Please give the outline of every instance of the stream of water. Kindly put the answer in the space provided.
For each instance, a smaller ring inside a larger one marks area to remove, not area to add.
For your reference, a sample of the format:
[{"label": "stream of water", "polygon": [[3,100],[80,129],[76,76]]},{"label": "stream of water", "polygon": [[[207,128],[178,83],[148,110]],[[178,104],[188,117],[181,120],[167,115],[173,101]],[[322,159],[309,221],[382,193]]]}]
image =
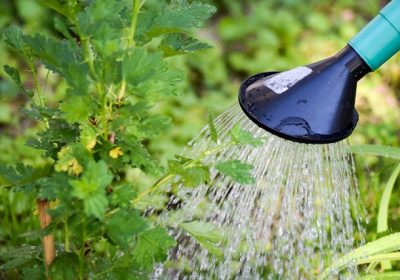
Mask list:
[{"label": "stream of water", "polygon": [[[327,267],[331,261],[352,249],[355,244],[354,236],[356,232],[363,232],[359,217],[362,216],[354,171],[354,161],[348,150],[348,142],[344,141],[332,144],[310,145],[291,142],[272,135],[260,128],[245,116],[239,106],[235,105],[215,120],[215,124],[221,143],[230,141],[229,131],[237,124],[257,137],[264,137],[264,144],[256,148],[249,146],[235,146],[226,148],[223,152],[208,156],[204,161],[210,163],[220,160],[238,159],[254,166],[252,173],[256,182],[250,185],[241,185],[213,169],[210,183],[191,188],[180,186],[177,196],[171,199],[171,203],[178,199],[183,201],[179,210],[171,212],[167,211],[160,218],[160,223],[169,224],[171,228],[170,232],[179,244],[170,252],[167,264],[156,266],[154,279],[313,279]],[[222,255],[218,255],[208,250],[188,234],[180,225],[186,221],[200,221],[211,225],[223,237],[215,242]],[[213,149],[218,143],[211,142],[209,128],[205,128],[188,146],[184,154],[190,157],[195,157],[204,151]],[[350,267],[346,272],[338,275],[333,272],[332,276],[342,279],[355,277],[356,267]]]}]

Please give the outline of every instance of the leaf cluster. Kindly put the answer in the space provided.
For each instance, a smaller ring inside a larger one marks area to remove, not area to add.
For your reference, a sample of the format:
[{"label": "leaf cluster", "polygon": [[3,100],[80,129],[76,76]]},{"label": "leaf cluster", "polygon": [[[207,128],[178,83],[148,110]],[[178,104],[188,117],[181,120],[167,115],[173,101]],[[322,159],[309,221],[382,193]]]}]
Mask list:
[{"label": "leaf cluster", "polygon": [[[31,76],[27,81],[20,73],[27,69],[5,65],[4,70],[18,86],[28,99],[28,106],[23,110],[27,118],[42,124],[43,130],[27,142],[31,148],[41,150],[48,165],[36,167],[19,164],[12,166],[0,165],[0,186],[35,195],[36,199],[51,201],[52,206],[48,211],[53,220],[46,232],[62,238],[57,245],[57,256],[48,270],[48,276],[54,279],[85,279],[89,277],[124,279],[128,275],[142,279],[150,274],[154,264],[165,260],[168,249],[176,244],[165,230],[144,216],[134,200],[138,197],[139,183],[127,180],[127,171],[136,170],[151,177],[166,172],[158,158],[147,149],[148,143],[159,139],[170,127],[170,118],[152,113],[152,108],[166,98],[179,94],[179,84],[184,78],[184,73],[170,66],[167,57],[195,52],[210,47],[191,36],[192,31],[201,26],[216,10],[211,6],[197,1],[175,0],[139,1],[115,0],[79,1],[47,0],[40,3],[56,12],[55,27],[64,38],[58,38],[42,34],[26,34],[16,27],[12,26],[1,30],[1,38],[16,54],[23,58]],[[3,269],[36,269],[36,274],[32,272],[31,277],[43,278],[43,266],[37,266],[41,257],[41,250],[31,257],[19,255],[1,257],[4,262]],[[42,65],[67,85],[63,97],[54,104],[47,102],[47,95],[51,94],[51,88],[46,88],[46,81],[40,80],[39,69]],[[185,170],[184,180],[194,185],[198,183],[192,174],[195,170]]]}]

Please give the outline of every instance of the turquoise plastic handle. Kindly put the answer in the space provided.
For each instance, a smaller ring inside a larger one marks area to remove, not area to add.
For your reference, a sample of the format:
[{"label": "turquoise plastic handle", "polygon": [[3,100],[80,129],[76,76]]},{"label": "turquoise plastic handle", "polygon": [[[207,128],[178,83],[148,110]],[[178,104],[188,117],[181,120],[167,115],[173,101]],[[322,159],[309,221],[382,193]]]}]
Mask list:
[{"label": "turquoise plastic handle", "polygon": [[393,0],[381,10],[378,16],[376,17],[360,32],[349,42],[350,46],[360,55],[373,71],[377,69],[400,50],[400,0]]}]

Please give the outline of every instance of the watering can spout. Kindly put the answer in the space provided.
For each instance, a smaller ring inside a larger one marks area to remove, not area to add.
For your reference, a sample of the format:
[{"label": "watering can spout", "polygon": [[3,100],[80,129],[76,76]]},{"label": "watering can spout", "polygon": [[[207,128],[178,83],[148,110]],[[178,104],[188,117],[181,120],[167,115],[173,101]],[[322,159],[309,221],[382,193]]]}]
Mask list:
[{"label": "watering can spout", "polygon": [[239,97],[239,103],[248,117],[261,127],[274,134],[289,140],[307,143],[327,143],[339,141],[351,134],[357,123],[358,115],[354,107],[357,81],[371,71],[369,67],[350,46],[346,46],[343,50],[336,55],[327,59],[305,66],[296,68],[282,73],[276,73],[272,72],[259,74],[246,80],[241,87]]},{"label": "watering can spout", "polygon": [[357,82],[367,74],[377,69],[400,49],[400,0],[394,0],[385,7],[376,18],[372,21],[358,34],[354,37],[344,49],[337,54],[321,61],[280,73],[274,72],[262,73],[249,78],[242,83],[239,94],[239,103],[245,114],[260,127],[282,138],[298,142],[316,144],[330,143],[339,141],[349,136],[356,126],[358,119],[358,114],[355,108],[355,101]]}]

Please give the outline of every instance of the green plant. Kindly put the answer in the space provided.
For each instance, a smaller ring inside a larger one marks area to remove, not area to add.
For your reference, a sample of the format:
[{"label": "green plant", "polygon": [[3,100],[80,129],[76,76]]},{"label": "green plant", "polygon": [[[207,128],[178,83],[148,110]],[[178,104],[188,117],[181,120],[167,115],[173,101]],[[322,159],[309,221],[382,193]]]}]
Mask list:
[{"label": "green plant", "polygon": [[[331,272],[338,272],[351,265],[361,265],[370,264],[365,270],[365,274],[359,279],[396,279],[400,276],[400,271],[395,270],[391,271],[393,269],[391,261],[400,261],[400,233],[390,233],[388,224],[389,216],[389,205],[394,186],[400,172],[400,165],[398,164],[392,172],[386,184],[380,200],[377,221],[377,233],[384,236],[353,250],[332,263],[317,279],[323,279],[328,278]],[[400,153],[400,149],[395,147],[376,145],[355,145],[350,149],[355,154],[380,156],[398,160]],[[375,269],[380,262],[380,273]]]},{"label": "green plant", "polygon": [[[142,200],[179,174],[189,187],[206,180],[209,175],[209,166],[202,164],[202,158],[190,159],[180,157],[170,162],[168,168],[159,164],[159,158],[148,151],[147,146],[161,137],[170,126],[170,118],[153,112],[153,108],[164,99],[178,94],[182,73],[170,67],[167,57],[206,49],[208,45],[191,38],[189,33],[212,15],[214,8],[206,4],[184,0],[162,1],[93,1],[87,2],[46,0],[44,4],[58,13],[56,28],[66,39],[60,39],[40,34],[26,35],[17,28],[9,27],[3,30],[1,39],[23,59],[31,75],[33,86],[19,73],[25,69],[5,65],[4,70],[20,88],[29,104],[23,111],[29,119],[41,124],[42,130],[27,143],[31,148],[41,150],[45,159],[37,166],[29,166],[22,163],[0,166],[0,184],[11,191],[21,191],[35,198],[42,229],[30,233],[30,244],[0,252],[2,269],[9,271],[8,278],[17,273],[25,277],[43,279],[45,273],[51,279],[123,278],[142,279],[151,273],[154,263],[164,261],[167,251],[176,244],[163,228],[155,224],[151,218],[141,215],[152,205]],[[47,68],[47,77],[52,71],[68,86],[59,99],[48,101],[51,89],[46,88],[47,78],[41,80],[39,73],[42,64]],[[244,164],[224,162],[218,165],[231,177],[240,172],[248,178],[249,166]],[[238,130],[231,140],[240,143],[247,133]],[[142,174],[134,180],[128,179],[130,171]],[[37,243],[42,240],[43,248]],[[245,141],[255,141],[247,137]],[[154,183],[148,183],[159,177]]]}]

